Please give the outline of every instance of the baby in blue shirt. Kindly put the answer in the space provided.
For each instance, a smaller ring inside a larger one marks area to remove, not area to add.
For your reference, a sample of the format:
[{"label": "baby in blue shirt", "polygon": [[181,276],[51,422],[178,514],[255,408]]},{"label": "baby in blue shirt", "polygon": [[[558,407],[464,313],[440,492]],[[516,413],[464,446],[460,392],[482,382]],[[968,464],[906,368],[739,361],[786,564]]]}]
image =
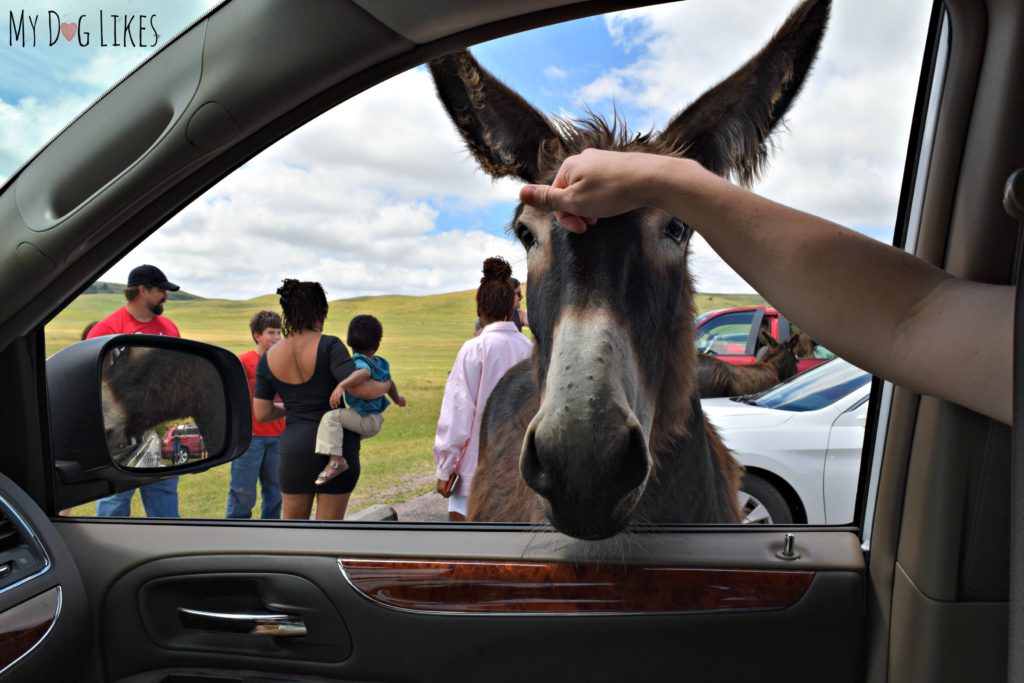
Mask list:
[{"label": "baby in blue shirt", "polygon": [[[358,315],[350,321],[346,342],[353,351],[352,356],[356,370],[341,382],[331,394],[330,405],[335,408],[324,414],[319,425],[316,442],[316,453],[328,457],[329,461],[316,480],[316,485],[322,485],[348,469],[348,464],[343,455],[342,446],[344,429],[357,433],[364,438],[375,436],[381,429],[383,421],[383,412],[390,404],[387,395],[400,407],[407,405],[405,399],[400,395],[392,378],[388,361],[382,357],[374,355],[378,349],[382,338],[382,324],[372,315]],[[353,396],[348,390],[368,380],[389,383],[390,387],[386,394],[373,399],[363,399]],[[343,394],[349,408],[339,408]]]}]

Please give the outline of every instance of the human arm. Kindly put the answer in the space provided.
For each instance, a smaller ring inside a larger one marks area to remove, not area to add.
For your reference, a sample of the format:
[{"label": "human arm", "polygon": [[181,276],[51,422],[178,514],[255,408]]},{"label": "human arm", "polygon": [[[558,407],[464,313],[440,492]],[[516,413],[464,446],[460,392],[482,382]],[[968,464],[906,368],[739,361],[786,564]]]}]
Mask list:
[{"label": "human arm", "polygon": [[[391,381],[381,382],[369,379],[359,383],[352,387],[347,387],[347,392],[358,398],[365,398],[372,401],[375,398],[379,398],[391,390]],[[370,377],[370,371],[367,371],[367,377]]]},{"label": "human arm", "polygon": [[405,407],[406,403],[405,399],[398,391],[397,386],[393,379],[390,381],[390,387],[387,393],[391,400],[400,407]]},{"label": "human arm", "polygon": [[[581,233],[598,218],[615,215],[640,207],[655,206],[689,223],[732,268],[799,327],[853,364],[916,392],[938,396],[1007,423],[1011,423],[1013,288],[958,279],[907,253],[826,220],[765,199],[708,172],[692,160],[641,154],[628,154],[588,150],[565,161],[552,186],[525,186],[520,197],[529,204],[555,210],[556,219],[568,230]],[[986,342],[978,344],[979,332]]]},{"label": "human arm", "polygon": [[372,380],[367,380],[361,384],[348,390],[355,397],[368,400],[376,399],[387,394],[390,388],[391,382],[387,381],[384,382]]},{"label": "human arm", "polygon": [[370,371],[364,368],[360,368],[351,373],[336,386],[330,397],[329,402],[332,409],[337,408],[341,405],[342,398],[345,391],[349,391],[367,381],[370,376]]},{"label": "human arm", "polygon": [[436,491],[446,498],[450,496],[458,482],[458,475],[455,475],[446,480],[438,479],[436,483]]},{"label": "human arm", "polygon": [[253,416],[257,422],[268,422],[285,417],[287,411],[280,405],[275,403],[276,391],[270,373],[265,354],[257,362],[254,376],[252,408]]},{"label": "human arm", "polygon": [[[329,342],[328,351],[330,359],[332,374],[337,381],[344,384],[346,379],[355,374],[358,370],[353,360],[345,347],[337,337],[331,337]],[[368,379],[368,373],[365,380],[359,383],[358,378],[353,379],[353,385],[345,384],[343,391],[347,390],[351,395],[364,399],[371,400],[385,395],[390,387],[390,383],[377,381]]]},{"label": "human arm", "polygon": [[265,399],[253,398],[253,415],[258,422],[268,422],[279,419],[285,418],[286,412],[284,408],[276,404],[271,400]]}]

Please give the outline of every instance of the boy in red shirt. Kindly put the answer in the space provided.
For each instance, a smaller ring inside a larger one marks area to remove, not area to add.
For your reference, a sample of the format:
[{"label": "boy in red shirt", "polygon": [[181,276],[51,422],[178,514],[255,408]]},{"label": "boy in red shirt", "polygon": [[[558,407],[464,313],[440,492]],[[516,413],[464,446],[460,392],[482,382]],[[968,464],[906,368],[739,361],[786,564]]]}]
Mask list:
[{"label": "boy in red shirt", "polygon": [[[254,417],[252,425],[252,440],[246,452],[232,462],[226,512],[227,518],[250,518],[256,501],[256,481],[260,481],[261,495],[261,519],[279,519],[281,514],[281,494],[278,471],[280,459],[279,445],[280,437],[285,427],[285,418],[268,422],[257,422]],[[256,348],[239,355],[247,376],[251,399],[254,388],[256,368],[260,358],[270,347],[281,339],[281,317],[272,311],[260,311],[253,316],[250,322],[250,329]]]}]

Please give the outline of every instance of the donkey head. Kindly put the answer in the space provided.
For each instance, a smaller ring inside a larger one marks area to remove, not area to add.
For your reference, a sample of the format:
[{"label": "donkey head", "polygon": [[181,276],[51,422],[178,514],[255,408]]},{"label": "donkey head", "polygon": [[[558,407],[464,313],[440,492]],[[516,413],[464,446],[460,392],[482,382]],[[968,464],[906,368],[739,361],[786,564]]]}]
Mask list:
[{"label": "donkey head", "polygon": [[790,336],[784,343],[797,358],[814,358],[815,344],[811,338],[806,334],[802,332],[797,332]]},{"label": "donkey head", "polygon": [[[603,538],[619,532],[629,521],[650,477],[661,468],[677,468],[678,459],[708,455],[673,452],[692,411],[694,363],[692,281],[687,266],[689,228],[678,218],[652,208],[601,220],[581,236],[562,229],[550,213],[520,204],[511,225],[526,250],[530,291],[530,324],[536,340],[535,370],[542,401],[524,440],[519,466],[524,480],[537,493],[552,524],[576,538]],[[771,135],[795,98],[816,56],[829,13],[829,0],[806,0],[759,54],[676,116],[662,132],[631,136],[621,121],[606,122],[597,117],[582,122],[550,121],[478,64],[467,51],[456,52],[429,62],[440,98],[479,165],[494,178],[511,176],[533,183],[551,182],[563,158],[588,148],[641,151],[694,158],[710,170],[750,183],[765,165]]]},{"label": "donkey head", "polygon": [[771,340],[768,344],[768,351],[761,360],[766,364],[773,367],[777,373],[779,382],[789,379],[797,374],[798,366],[798,360],[796,355],[793,351],[792,346],[789,339],[781,343],[776,342],[774,338],[769,335],[766,336]]}]

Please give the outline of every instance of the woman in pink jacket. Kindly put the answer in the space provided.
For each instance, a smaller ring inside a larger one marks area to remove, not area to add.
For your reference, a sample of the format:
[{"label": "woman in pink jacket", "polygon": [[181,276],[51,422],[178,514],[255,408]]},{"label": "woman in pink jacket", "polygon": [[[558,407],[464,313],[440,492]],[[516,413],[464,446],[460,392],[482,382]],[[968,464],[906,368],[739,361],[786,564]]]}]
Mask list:
[{"label": "woman in pink jacket", "polygon": [[511,282],[512,269],[501,257],[491,257],[484,262],[481,283],[476,294],[477,312],[483,327],[481,333],[463,344],[447,379],[433,450],[436,462],[437,491],[449,499],[449,520],[464,521],[474,473],[477,465],[481,422],[488,397],[507,370],[530,355],[532,345],[518,330],[512,319],[516,301],[514,288]]}]

